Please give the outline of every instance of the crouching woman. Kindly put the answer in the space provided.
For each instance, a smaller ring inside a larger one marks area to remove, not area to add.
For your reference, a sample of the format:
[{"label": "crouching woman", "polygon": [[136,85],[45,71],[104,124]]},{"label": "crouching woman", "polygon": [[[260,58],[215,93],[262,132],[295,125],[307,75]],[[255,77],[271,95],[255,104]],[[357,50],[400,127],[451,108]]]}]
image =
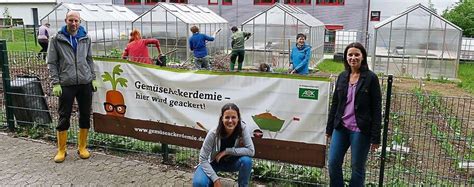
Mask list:
[{"label": "crouching woman", "polygon": [[239,171],[238,182],[238,186],[248,186],[252,167],[252,158],[255,153],[255,151],[251,136],[245,125],[241,121],[240,109],[234,103],[228,103],[222,107],[217,128],[209,131],[204,141],[200,151],[199,160],[199,164],[194,174],[193,181],[193,186],[221,186],[221,182],[216,173],[220,171],[227,172]]}]

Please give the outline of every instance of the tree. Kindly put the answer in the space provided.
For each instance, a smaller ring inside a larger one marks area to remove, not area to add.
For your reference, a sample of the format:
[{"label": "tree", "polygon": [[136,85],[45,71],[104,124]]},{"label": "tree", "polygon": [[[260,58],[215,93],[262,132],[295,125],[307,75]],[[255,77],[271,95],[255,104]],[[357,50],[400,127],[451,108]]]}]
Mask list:
[{"label": "tree", "polygon": [[458,26],[462,29],[463,29],[463,36],[472,37],[474,37],[474,0],[463,0],[459,2],[450,10],[444,10],[442,16],[443,17]]}]

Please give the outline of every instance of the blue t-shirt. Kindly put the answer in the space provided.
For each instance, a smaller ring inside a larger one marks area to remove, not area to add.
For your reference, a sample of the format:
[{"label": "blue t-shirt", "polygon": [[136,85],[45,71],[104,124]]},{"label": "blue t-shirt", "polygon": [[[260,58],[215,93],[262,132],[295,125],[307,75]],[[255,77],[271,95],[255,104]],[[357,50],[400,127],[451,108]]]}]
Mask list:
[{"label": "blue t-shirt", "polygon": [[189,45],[191,50],[193,51],[194,57],[199,58],[201,58],[207,56],[206,41],[214,41],[214,37],[208,36],[204,34],[199,33],[195,33],[190,37],[189,41]]}]

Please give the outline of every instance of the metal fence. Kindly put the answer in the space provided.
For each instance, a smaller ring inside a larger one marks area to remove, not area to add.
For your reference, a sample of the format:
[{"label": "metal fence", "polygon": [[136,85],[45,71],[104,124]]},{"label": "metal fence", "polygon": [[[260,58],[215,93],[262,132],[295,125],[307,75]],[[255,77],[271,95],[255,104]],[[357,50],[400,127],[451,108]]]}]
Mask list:
[{"label": "metal fence", "polygon": [[[391,94],[390,110],[385,109],[389,114],[389,122],[385,137],[387,141],[386,155],[380,151],[370,153],[367,165],[367,177],[366,184],[371,185],[453,185],[473,185],[474,181],[470,176],[472,163],[468,161],[474,160],[473,141],[473,122],[470,117],[473,98],[447,97],[434,93],[425,93],[420,90],[414,90],[407,93],[396,93]],[[57,110],[57,97],[52,96],[46,63],[33,52],[5,51],[0,50],[0,58],[2,62],[2,84],[0,92],[0,125],[4,130],[9,125],[15,127],[17,133],[35,138],[48,137],[55,137],[55,128],[58,119]],[[97,133],[91,128],[89,142],[92,147],[137,152],[148,154],[155,154],[166,163],[176,165],[192,167],[198,163],[198,150],[176,146],[142,141],[126,137]],[[259,180],[277,184],[296,183],[314,185],[327,185],[329,180],[327,168],[318,168],[257,159],[253,168],[253,180]],[[78,128],[77,107],[74,106],[68,142],[76,142]],[[350,156],[346,156],[346,160],[344,164],[345,180],[350,180]],[[384,98],[387,98],[387,81],[386,77],[381,77],[384,90]],[[29,85],[34,91],[22,92],[21,85]],[[7,54],[9,59],[2,59],[2,54]],[[21,115],[34,116],[29,118]],[[26,100],[23,104],[20,100]]]}]

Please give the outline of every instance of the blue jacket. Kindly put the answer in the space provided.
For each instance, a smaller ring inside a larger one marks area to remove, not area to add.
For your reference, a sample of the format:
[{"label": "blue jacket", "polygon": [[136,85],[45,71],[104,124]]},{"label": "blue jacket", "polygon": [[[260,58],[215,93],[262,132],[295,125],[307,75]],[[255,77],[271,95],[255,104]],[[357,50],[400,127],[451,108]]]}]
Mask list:
[{"label": "blue jacket", "polygon": [[298,49],[295,44],[291,52],[291,61],[293,64],[293,69],[296,70],[296,73],[305,75],[309,73],[309,69],[308,68],[309,62],[311,55],[311,46],[304,44],[303,48],[302,49]]},{"label": "blue jacket", "polygon": [[195,33],[190,37],[189,42],[190,49],[193,51],[194,57],[199,58],[201,58],[207,56],[208,53],[206,47],[206,41],[214,41],[214,37],[211,37],[204,34],[202,34],[198,32],[199,33]]}]

